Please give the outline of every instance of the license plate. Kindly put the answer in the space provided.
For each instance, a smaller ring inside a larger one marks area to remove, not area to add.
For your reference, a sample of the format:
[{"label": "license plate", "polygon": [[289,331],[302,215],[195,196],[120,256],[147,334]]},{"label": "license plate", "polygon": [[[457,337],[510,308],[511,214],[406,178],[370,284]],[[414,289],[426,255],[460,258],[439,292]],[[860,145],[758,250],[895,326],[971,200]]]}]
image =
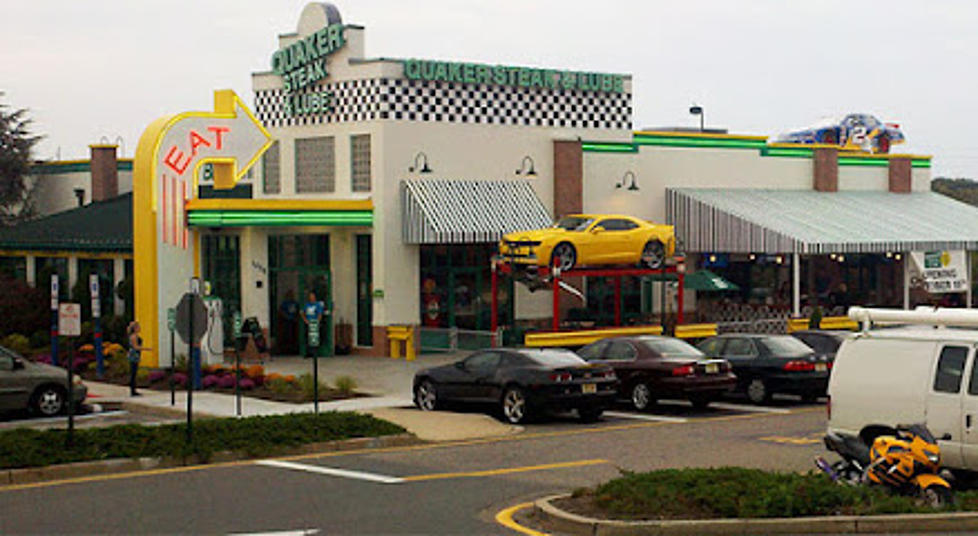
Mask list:
[{"label": "license plate", "polygon": [[705,366],[705,370],[707,374],[714,374],[718,372],[720,367],[716,364],[708,364]]},{"label": "license plate", "polygon": [[826,372],[827,370],[827,365],[823,363],[816,363],[815,368],[816,372]]},{"label": "license plate", "polygon": [[597,388],[596,384],[592,383],[588,383],[586,384],[582,384],[582,392],[585,394],[593,394],[597,392]]}]

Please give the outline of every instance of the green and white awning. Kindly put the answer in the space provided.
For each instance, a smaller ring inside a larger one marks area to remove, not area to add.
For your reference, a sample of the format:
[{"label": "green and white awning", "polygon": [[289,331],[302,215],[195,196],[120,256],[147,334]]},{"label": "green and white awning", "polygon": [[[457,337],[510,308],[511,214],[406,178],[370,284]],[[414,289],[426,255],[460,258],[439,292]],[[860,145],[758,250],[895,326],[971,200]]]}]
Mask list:
[{"label": "green and white awning", "polygon": [[529,182],[525,180],[455,180],[420,179],[401,181],[403,232],[404,243],[415,244],[475,243],[495,242],[505,234],[514,231],[543,228],[552,225],[552,217],[537,196]]},{"label": "green and white awning", "polygon": [[666,203],[667,221],[676,226],[676,234],[688,252],[777,253],[817,254],[838,253],[875,253],[916,251],[978,249],[978,208],[933,192],[894,193],[883,191],[856,191],[820,192],[811,190],[713,189],[668,188]]}]

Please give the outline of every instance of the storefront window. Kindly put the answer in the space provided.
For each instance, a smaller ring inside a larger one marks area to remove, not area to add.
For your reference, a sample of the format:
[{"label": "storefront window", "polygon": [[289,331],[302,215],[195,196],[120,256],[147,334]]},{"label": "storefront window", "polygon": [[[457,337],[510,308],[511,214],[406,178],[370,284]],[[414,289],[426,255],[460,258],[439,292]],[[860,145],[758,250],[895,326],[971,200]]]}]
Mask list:
[{"label": "storefront window", "polygon": [[369,134],[351,136],[351,189],[355,192],[369,192],[371,189],[371,139]]},{"label": "storefront window", "polygon": [[[421,246],[421,326],[485,331],[491,329],[491,277],[490,260],[495,251],[495,246],[491,244],[472,244],[466,245]],[[506,326],[512,322],[512,307],[513,284],[511,279],[502,277],[499,281],[498,301],[499,305],[499,326]]]},{"label": "storefront window", "polygon": [[281,192],[280,175],[280,147],[279,142],[275,141],[265,152],[262,157],[263,191],[266,194],[277,194]]},{"label": "storefront window", "polygon": [[225,344],[229,346],[232,341],[232,316],[235,311],[240,311],[241,303],[240,258],[239,237],[226,235],[206,235],[202,237],[203,255],[203,278],[211,284],[211,295],[222,300],[222,320],[224,327],[224,336]]}]

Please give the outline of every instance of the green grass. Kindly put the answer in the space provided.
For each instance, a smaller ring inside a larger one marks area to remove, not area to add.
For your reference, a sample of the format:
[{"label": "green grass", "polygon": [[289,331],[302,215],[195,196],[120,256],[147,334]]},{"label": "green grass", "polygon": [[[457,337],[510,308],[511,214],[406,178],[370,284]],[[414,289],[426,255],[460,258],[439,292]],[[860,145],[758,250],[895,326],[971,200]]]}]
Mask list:
[{"label": "green grass", "polygon": [[199,456],[204,461],[217,451],[237,451],[252,456],[274,455],[287,449],[305,444],[362,437],[375,437],[406,432],[401,426],[369,416],[348,412],[326,412],[318,414],[300,414],[218,419],[203,419],[193,422],[193,444],[186,444],[185,424],[150,426],[133,424],[75,430],[73,447],[66,448],[66,430],[43,430],[21,429],[0,431],[0,469],[35,467],[65,463],[115,458]]},{"label": "green grass", "polygon": [[[775,473],[753,469],[728,467],[713,469],[674,469],[640,473],[628,473],[587,492],[593,494],[594,505],[608,517],[628,519],[766,518],[835,515],[861,515],[928,512],[934,511],[919,504],[911,497],[892,494],[879,486],[845,486],[834,482],[822,474]],[[977,505],[978,494],[959,494],[954,509]]]}]

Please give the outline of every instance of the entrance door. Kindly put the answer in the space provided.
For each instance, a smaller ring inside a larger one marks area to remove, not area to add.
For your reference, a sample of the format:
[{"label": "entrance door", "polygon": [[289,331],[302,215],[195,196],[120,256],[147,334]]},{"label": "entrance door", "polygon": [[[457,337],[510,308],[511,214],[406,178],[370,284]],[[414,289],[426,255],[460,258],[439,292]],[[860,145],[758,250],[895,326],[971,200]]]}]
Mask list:
[{"label": "entrance door", "polygon": [[372,333],[372,239],[371,235],[356,235],[356,244],[357,294],[356,342],[357,346],[368,347],[373,346]]},{"label": "entrance door", "polygon": [[333,331],[329,236],[325,234],[309,235],[271,235],[268,240],[270,312],[274,340],[273,353],[277,355],[305,355],[308,335],[306,324],[301,320],[302,306],[307,302],[309,290],[315,292],[317,301],[323,302],[324,314],[320,327],[320,343],[318,355],[328,356],[333,354]]}]

